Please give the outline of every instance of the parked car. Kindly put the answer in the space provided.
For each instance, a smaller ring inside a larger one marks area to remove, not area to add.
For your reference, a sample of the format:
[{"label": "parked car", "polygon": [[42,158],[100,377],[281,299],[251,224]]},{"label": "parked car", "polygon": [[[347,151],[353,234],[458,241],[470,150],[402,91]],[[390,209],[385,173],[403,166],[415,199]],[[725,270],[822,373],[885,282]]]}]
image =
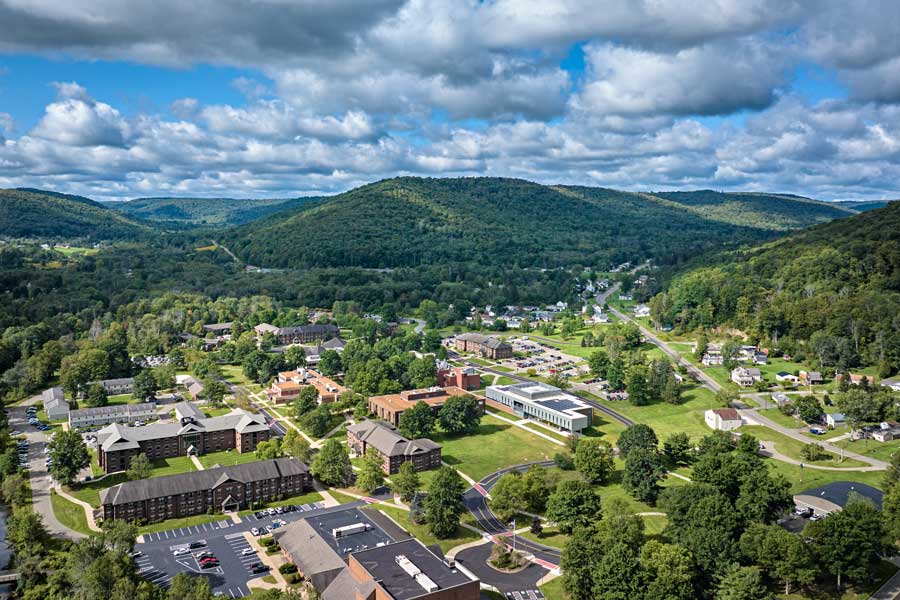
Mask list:
[{"label": "parked car", "polygon": [[193,549],[205,547],[207,542],[203,541],[194,541],[189,544],[189,548]]},{"label": "parked car", "polygon": [[214,557],[213,553],[207,550],[199,553],[195,555],[198,560],[201,559],[209,557]]},{"label": "parked car", "polygon": [[257,552],[254,548],[250,547],[247,548],[246,548],[242,551],[242,555],[246,556],[249,555],[255,554]]},{"label": "parked car", "polygon": [[259,528],[255,528],[255,527],[251,529],[251,534],[254,536],[259,536],[263,534],[263,531]]},{"label": "parked car", "polygon": [[173,551],[173,556],[180,556],[185,555],[190,553],[190,550],[187,548],[179,548]]},{"label": "parked car", "polygon": [[208,569],[218,567],[219,565],[218,561],[209,561],[207,562],[201,562],[200,564],[200,568],[203,569]]},{"label": "parked car", "polygon": [[824,516],[818,513],[814,513],[809,517],[811,522],[812,521],[818,521],[822,519],[823,517]]},{"label": "parked car", "polygon": [[250,568],[252,573],[256,574],[259,573],[267,572],[271,569],[268,566],[262,563],[254,563]]},{"label": "parked car", "polygon": [[797,507],[795,510],[795,515],[806,518],[810,517],[813,513],[812,509],[808,507]]},{"label": "parked car", "polygon": [[202,564],[206,562],[218,562],[218,560],[214,555],[210,554],[209,555],[198,559],[198,562]]},{"label": "parked car", "polygon": [[809,432],[815,435],[823,435],[827,432],[823,429],[818,427],[810,427]]}]

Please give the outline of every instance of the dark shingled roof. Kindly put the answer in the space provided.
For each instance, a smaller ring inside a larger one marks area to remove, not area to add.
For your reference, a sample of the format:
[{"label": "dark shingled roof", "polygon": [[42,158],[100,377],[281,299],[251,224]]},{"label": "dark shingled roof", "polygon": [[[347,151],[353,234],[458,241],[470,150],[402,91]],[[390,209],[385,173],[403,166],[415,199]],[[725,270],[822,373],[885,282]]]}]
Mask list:
[{"label": "dark shingled roof", "polygon": [[348,431],[383,455],[388,456],[410,456],[423,453],[441,447],[440,445],[427,438],[421,438],[414,440],[409,440],[396,432],[394,427],[383,421],[367,420],[348,427]]},{"label": "dark shingled roof", "polygon": [[101,504],[109,504],[118,505],[167,496],[209,490],[229,479],[243,483],[249,483],[282,477],[308,473],[309,469],[305,463],[292,458],[285,457],[224,467],[217,467],[199,471],[125,482],[101,491],[100,496]]},{"label": "dark shingled roof", "polygon": [[464,341],[476,343],[487,347],[493,349],[504,347],[509,347],[509,344],[495,337],[485,335],[476,333],[467,333],[459,335],[457,338]]}]

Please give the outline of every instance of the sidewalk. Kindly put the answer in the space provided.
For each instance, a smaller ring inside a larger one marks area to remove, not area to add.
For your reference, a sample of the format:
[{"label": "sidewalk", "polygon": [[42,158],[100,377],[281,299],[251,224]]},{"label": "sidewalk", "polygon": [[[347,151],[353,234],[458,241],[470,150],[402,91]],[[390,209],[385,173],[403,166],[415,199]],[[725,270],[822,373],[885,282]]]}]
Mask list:
[{"label": "sidewalk", "polygon": [[61,486],[55,486],[53,489],[59,496],[83,508],[85,512],[88,526],[93,531],[101,532],[101,528],[96,523],[94,516],[94,509],[90,504],[70,495],[61,488]]}]

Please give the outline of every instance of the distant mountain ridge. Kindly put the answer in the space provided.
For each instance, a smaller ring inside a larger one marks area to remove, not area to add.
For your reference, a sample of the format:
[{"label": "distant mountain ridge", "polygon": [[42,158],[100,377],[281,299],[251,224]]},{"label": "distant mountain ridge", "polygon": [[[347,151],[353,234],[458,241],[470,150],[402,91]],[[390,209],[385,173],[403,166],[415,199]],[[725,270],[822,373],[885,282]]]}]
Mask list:
[{"label": "distant mountain ridge", "polygon": [[535,267],[553,267],[571,264],[602,264],[642,256],[674,265],[710,248],[770,239],[785,231],[849,215],[854,211],[811,200],[765,195],[718,195],[714,198],[728,206],[721,210],[705,192],[690,197],[683,193],[643,194],[580,186],[547,186],[523,180],[496,178],[434,178],[402,177],[376,182],[241,226],[225,236],[232,250],[251,264],[276,267],[349,266],[380,268],[473,261]]},{"label": "distant mountain ridge", "polygon": [[160,197],[141,198],[120,202],[106,202],[104,205],[136,219],[147,221],[162,226],[187,227],[220,226],[234,226],[244,224],[280,211],[298,207],[316,199],[307,197],[288,199],[247,199],[223,198]]}]

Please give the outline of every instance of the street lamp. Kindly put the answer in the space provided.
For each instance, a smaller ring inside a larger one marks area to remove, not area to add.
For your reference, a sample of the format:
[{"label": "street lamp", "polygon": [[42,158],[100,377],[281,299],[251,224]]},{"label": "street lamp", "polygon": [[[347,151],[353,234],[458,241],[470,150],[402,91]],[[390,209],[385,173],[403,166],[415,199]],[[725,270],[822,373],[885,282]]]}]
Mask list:
[{"label": "street lamp", "polygon": [[515,554],[516,550],[516,522],[514,518],[511,523],[512,535],[512,543],[513,551]]}]

